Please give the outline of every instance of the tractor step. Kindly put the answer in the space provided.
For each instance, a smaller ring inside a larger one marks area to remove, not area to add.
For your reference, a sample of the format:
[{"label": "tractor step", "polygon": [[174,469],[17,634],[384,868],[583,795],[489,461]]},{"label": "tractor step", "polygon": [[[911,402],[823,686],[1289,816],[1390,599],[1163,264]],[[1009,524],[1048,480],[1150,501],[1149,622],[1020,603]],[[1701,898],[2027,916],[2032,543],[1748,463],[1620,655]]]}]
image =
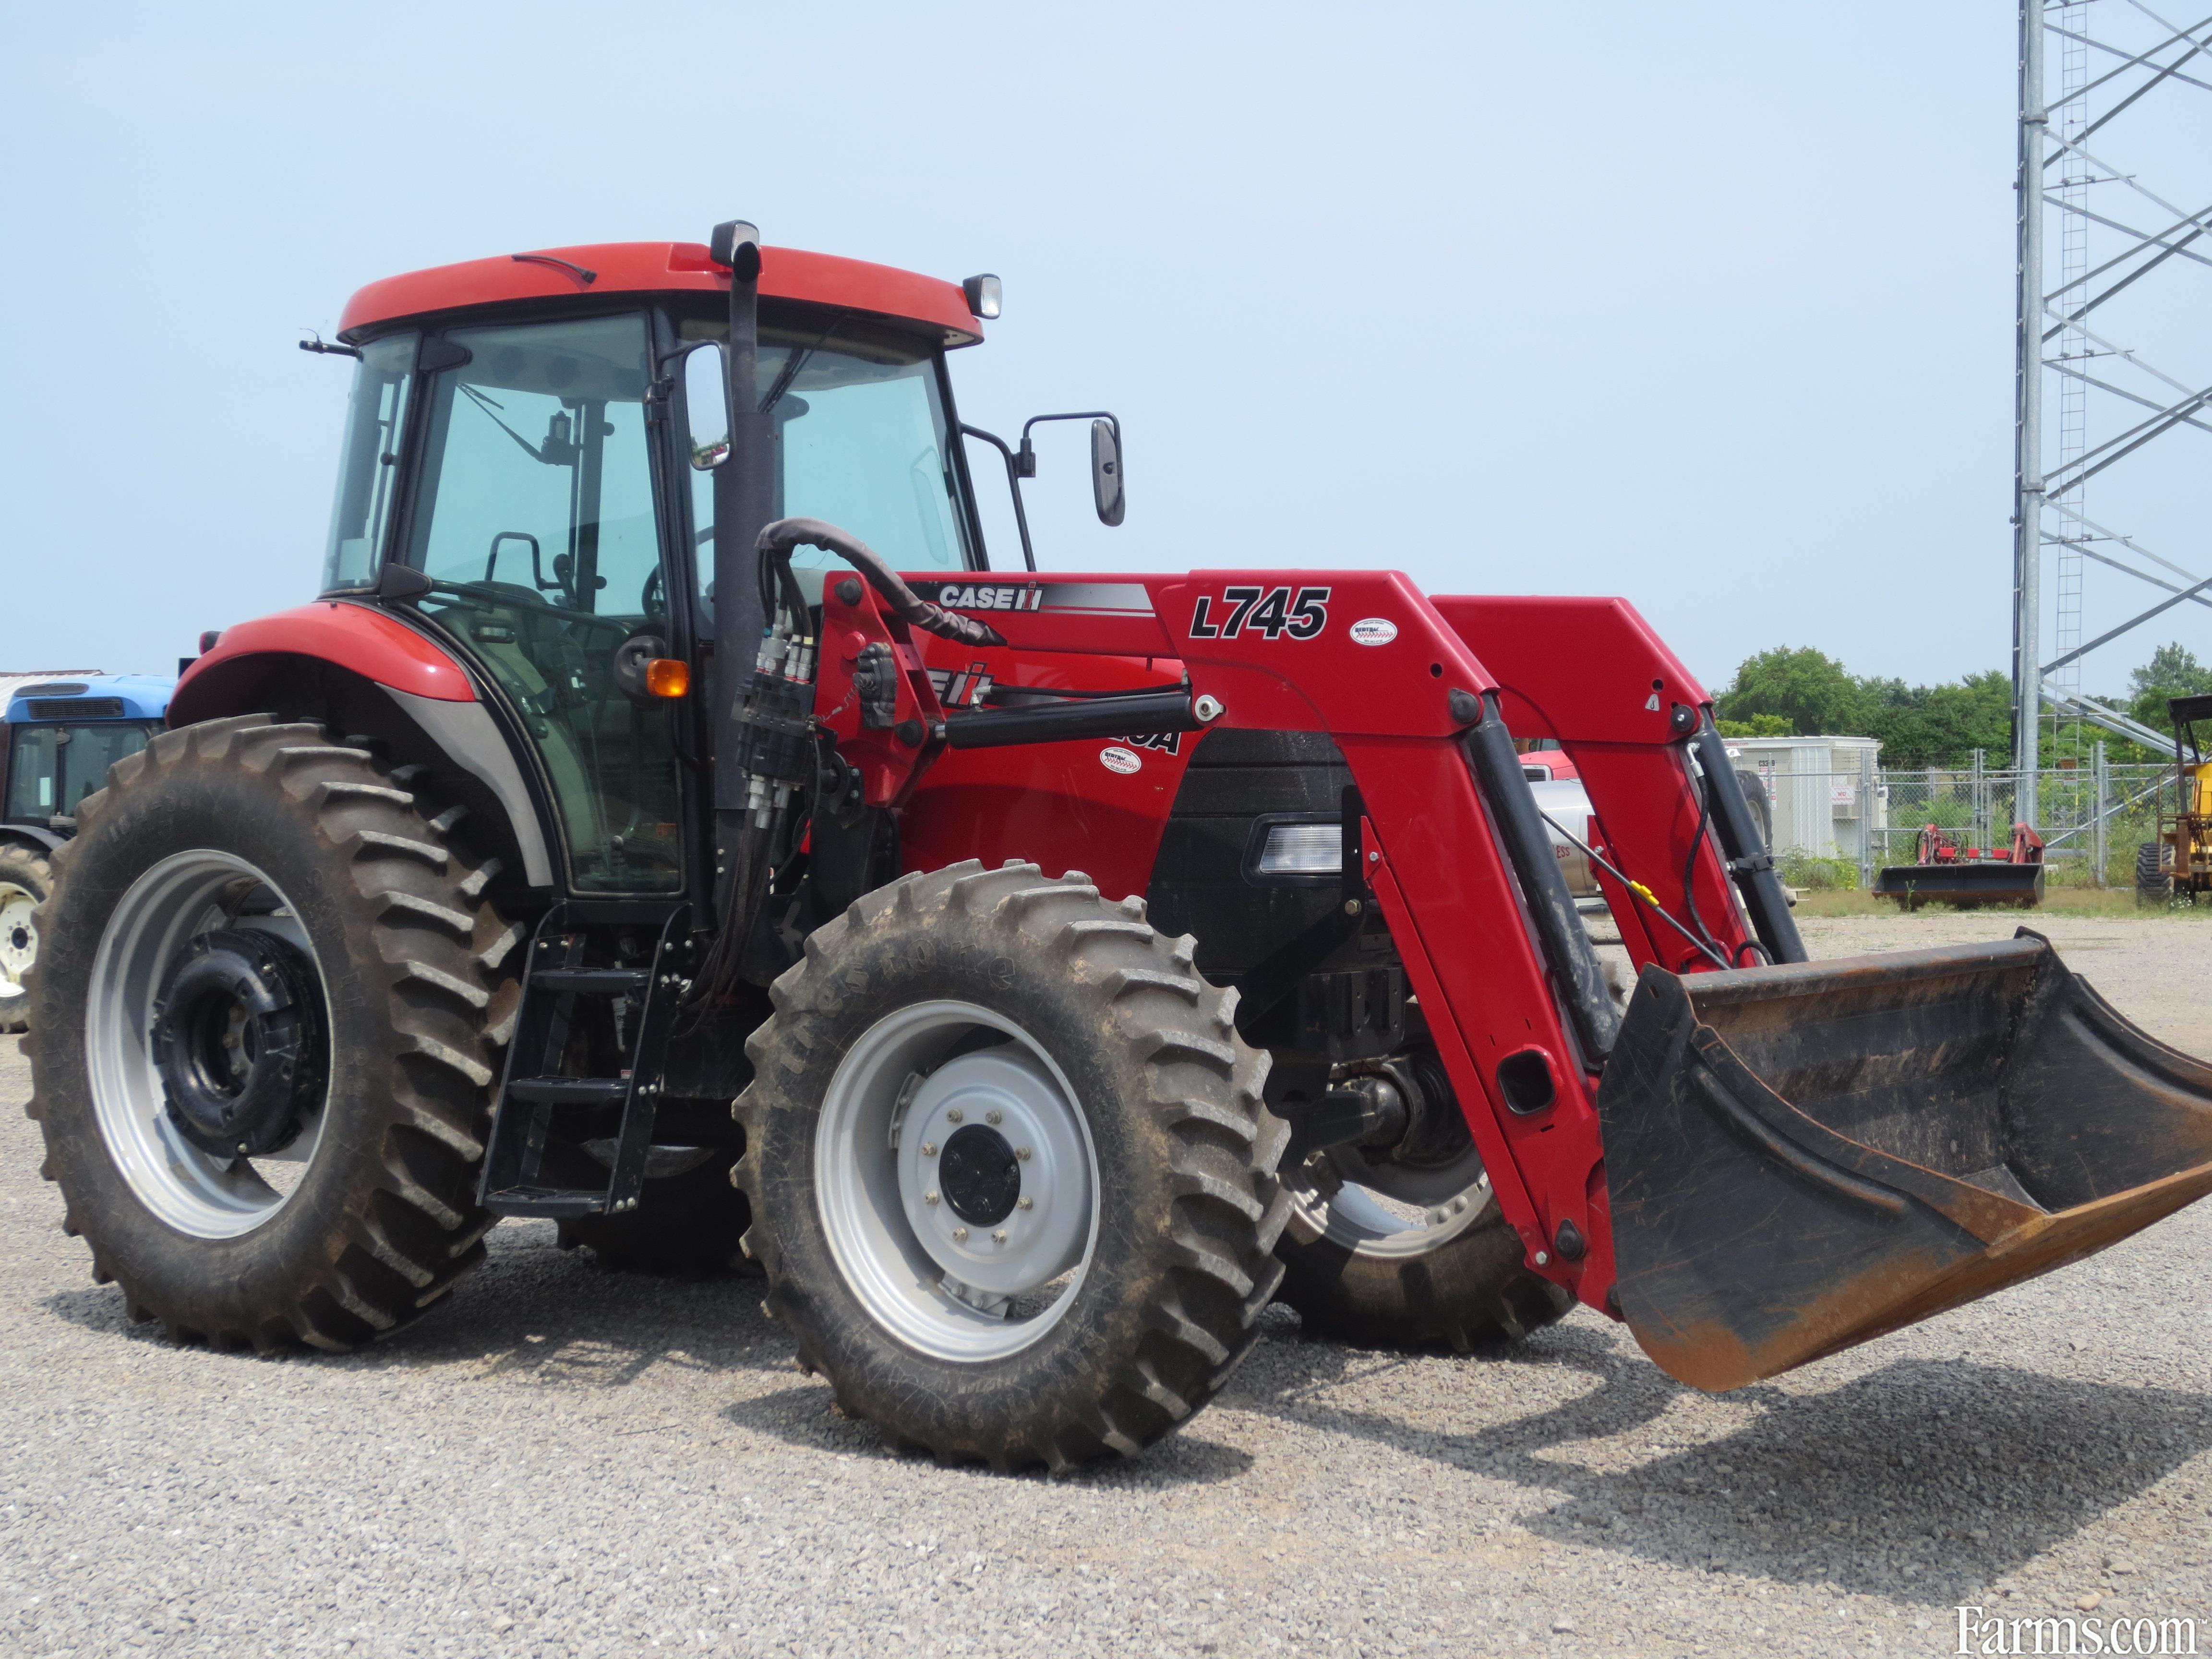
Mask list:
[{"label": "tractor step", "polygon": [[534,977],[534,983],[543,991],[552,993],[574,993],[617,996],[644,988],[650,976],[647,970],[620,969],[542,969]]},{"label": "tractor step", "polygon": [[520,1187],[506,1189],[495,1195],[491,1207],[504,1217],[563,1219],[605,1213],[608,1206],[605,1194],[593,1190]]},{"label": "tractor step", "polygon": [[506,1090],[505,1099],[545,1106],[579,1108],[622,1103],[629,1097],[629,1079],[548,1076],[510,1080]]},{"label": "tractor step", "polygon": [[[650,968],[610,965],[609,924],[571,918],[565,905],[556,905],[539,924],[526,959],[520,1000],[479,1185],[478,1202],[497,1215],[563,1218],[619,1212],[636,1206],[647,1174],[667,1049],[678,1001],[688,981],[675,960],[688,946],[688,908],[676,905],[663,921]],[[561,1115],[619,1112],[612,1134],[596,1124],[589,1143],[578,1129],[553,1133]],[[614,1061],[607,1073],[580,1074],[563,1066],[580,1047]],[[611,1002],[613,1044],[601,1022]],[[611,1158],[599,1157],[592,1147],[611,1147]]]}]

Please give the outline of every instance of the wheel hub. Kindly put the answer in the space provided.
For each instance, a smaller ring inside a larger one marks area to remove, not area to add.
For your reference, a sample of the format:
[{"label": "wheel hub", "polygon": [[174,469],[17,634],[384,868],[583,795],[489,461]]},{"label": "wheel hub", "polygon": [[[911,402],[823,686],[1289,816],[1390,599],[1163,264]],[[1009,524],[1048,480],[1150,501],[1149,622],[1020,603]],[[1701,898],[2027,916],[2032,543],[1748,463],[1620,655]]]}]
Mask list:
[{"label": "wheel hub", "polygon": [[258,1156],[279,1150],[298,1136],[306,1114],[321,1097],[327,1044],[313,966],[299,949],[274,933],[225,930],[193,938],[179,955],[156,994],[150,1045],[169,1120],[190,1143],[215,1155]]},{"label": "wheel hub", "polygon": [[953,1279],[989,1297],[1009,1297],[1036,1289],[1071,1267],[1080,1256],[1088,1231],[1090,1197],[1086,1157],[1078,1121],[1061,1090],[1034,1055],[1012,1043],[957,1056],[932,1072],[914,1092],[902,1127],[899,1176],[907,1212],[921,1245]]},{"label": "wheel hub", "polygon": [[944,1146],[940,1164],[940,1178],[944,1199],[963,1220],[978,1226],[993,1227],[1014,1211],[1021,1190],[1020,1162],[1012,1146],[994,1127],[969,1123],[954,1131]]},{"label": "wheel hub", "polygon": [[1098,1176],[1086,1121],[1067,1083],[1038,1043],[1004,1015],[962,1000],[909,1004],[879,1020],[852,1043],[823,1100],[815,1146],[815,1183],[827,1240],[844,1280],[872,1318],[907,1344],[939,1358],[975,1363],[1006,1357],[1042,1339],[1076,1299],[1097,1233]]}]

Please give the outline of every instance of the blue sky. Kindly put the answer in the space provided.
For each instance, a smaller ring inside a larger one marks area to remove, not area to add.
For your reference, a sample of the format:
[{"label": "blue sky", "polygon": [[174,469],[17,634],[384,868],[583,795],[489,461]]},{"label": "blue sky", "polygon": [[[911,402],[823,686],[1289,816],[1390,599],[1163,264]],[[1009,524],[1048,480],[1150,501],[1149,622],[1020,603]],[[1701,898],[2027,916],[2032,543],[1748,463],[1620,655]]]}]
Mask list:
[{"label": "blue sky", "polygon": [[[1127,431],[1130,514],[1118,531],[1091,520],[1076,429],[1047,458],[1034,508],[1043,562],[1065,569],[1391,563],[1436,590],[1626,593],[1716,689],[1754,648],[1810,643],[1862,671],[1926,681],[2004,665],[2008,638],[2014,15],[1989,1],[1899,10],[1796,5],[977,7],[501,6],[14,8],[0,27],[0,211],[9,229],[0,273],[0,483],[8,495],[0,666],[161,670],[207,628],[299,602],[314,586],[346,371],[293,349],[365,281],[405,269],[540,246],[631,238],[700,238],[718,217],[753,217],[769,239],[957,276],[990,269],[1006,278],[1006,316],[956,368],[964,416],[1003,430],[1041,410],[1110,406]],[[2148,642],[2092,663],[2090,684],[2117,683]],[[2167,629],[2212,657],[2212,629],[2185,618]]]}]

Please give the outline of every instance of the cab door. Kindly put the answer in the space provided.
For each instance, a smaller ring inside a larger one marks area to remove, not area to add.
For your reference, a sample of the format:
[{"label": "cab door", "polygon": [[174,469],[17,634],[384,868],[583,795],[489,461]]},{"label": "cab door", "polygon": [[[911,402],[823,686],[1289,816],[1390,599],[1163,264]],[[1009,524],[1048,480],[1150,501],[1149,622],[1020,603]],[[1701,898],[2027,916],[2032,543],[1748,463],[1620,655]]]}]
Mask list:
[{"label": "cab door", "polygon": [[423,345],[419,479],[404,561],[433,581],[418,608],[453,634],[507,695],[541,759],[562,824],[572,890],[586,893],[667,893],[682,886],[683,864],[672,706],[645,693],[644,661],[668,654],[668,618],[646,402],[652,380],[647,319],[641,313],[450,330]]}]

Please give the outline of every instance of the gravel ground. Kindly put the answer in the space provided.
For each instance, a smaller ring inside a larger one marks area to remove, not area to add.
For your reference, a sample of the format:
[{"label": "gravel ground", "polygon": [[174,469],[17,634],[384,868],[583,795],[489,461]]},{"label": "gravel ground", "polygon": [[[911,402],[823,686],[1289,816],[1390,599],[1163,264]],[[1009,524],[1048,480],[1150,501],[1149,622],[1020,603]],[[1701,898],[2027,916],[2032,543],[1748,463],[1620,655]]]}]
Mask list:
[{"label": "gravel ground", "polygon": [[[11,1109],[0,1118],[0,1642],[7,1653],[292,1655],[1407,1653],[1951,1654],[1962,1601],[1999,1613],[2197,1617],[2212,1650],[2212,1390],[2202,1332],[2212,1206],[2199,1206],[2084,1264],[1776,1381],[1720,1398],[1685,1391],[1647,1363],[1621,1329],[1585,1310],[1514,1349],[1467,1358],[1383,1356],[1304,1340],[1284,1312],[1224,1395],[1182,1434],[1134,1465],[1055,1480],[942,1469],[885,1452],[872,1429],[836,1419],[748,1285],[612,1275],[555,1248],[548,1224],[502,1225],[484,1267],[413,1331],[360,1356],[261,1358],[180,1348],[125,1321],[118,1291],[90,1285],[83,1248],[62,1235],[32,1126]],[[2051,919],[2046,931],[2120,1007],[2167,1041],[2212,1054],[2212,954],[2188,919]],[[2011,919],[1951,916],[1809,922],[1817,954],[2009,933]],[[0,1057],[0,1106],[27,1094],[27,1066]]]}]

